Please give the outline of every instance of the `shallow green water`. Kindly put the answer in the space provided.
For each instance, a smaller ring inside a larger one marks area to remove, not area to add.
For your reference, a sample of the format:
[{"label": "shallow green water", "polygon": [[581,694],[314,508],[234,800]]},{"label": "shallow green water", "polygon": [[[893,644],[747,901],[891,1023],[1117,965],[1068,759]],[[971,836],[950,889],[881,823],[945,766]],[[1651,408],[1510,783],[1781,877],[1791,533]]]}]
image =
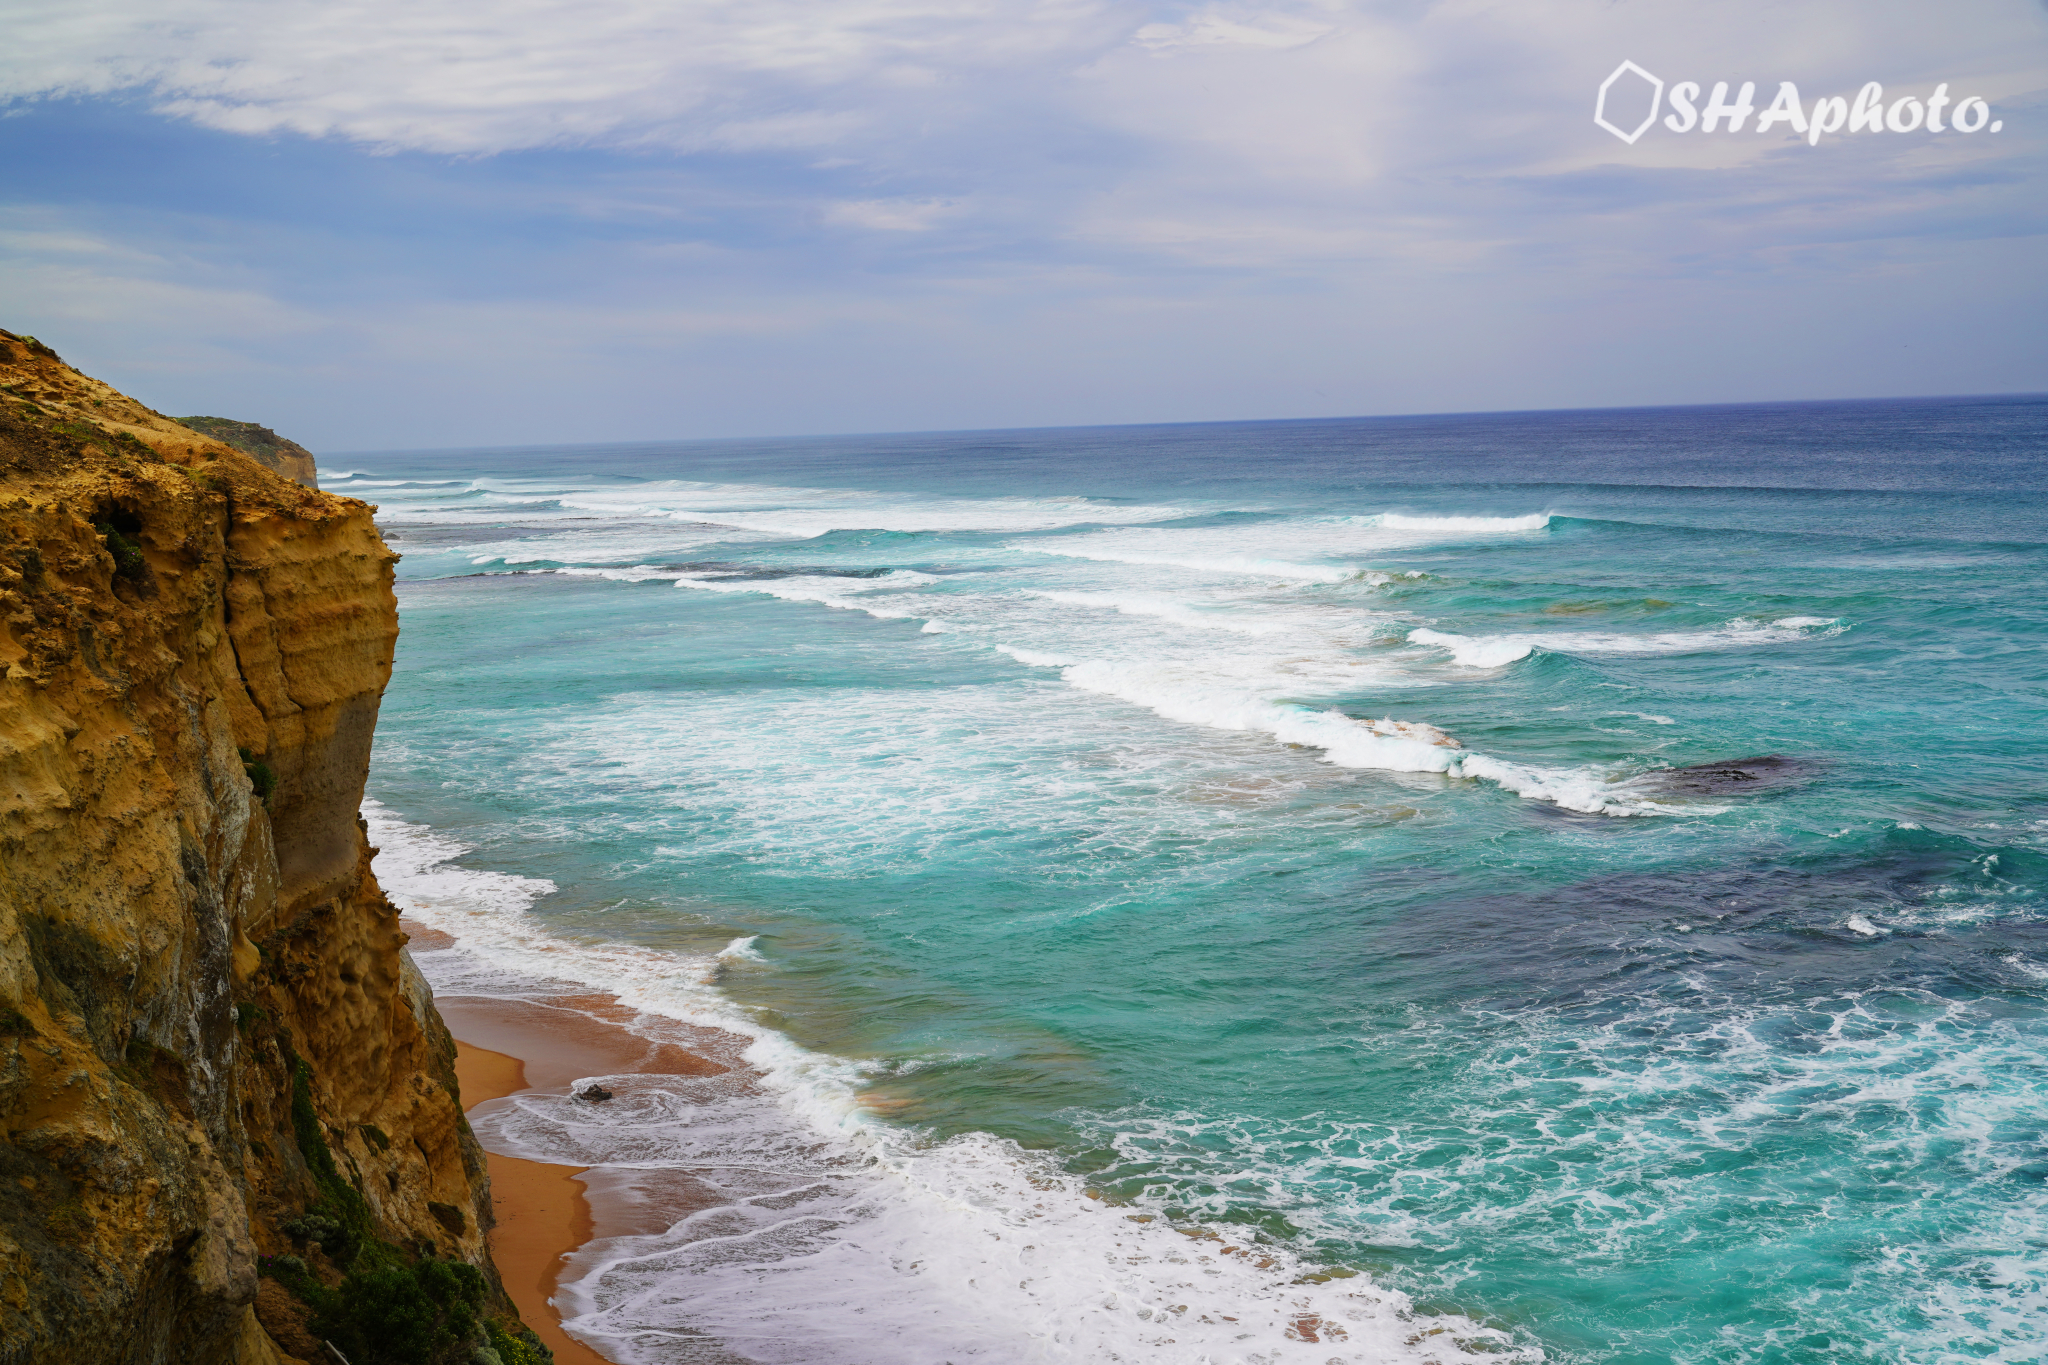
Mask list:
[{"label": "shallow green water", "polygon": [[[783,1110],[827,1133],[879,1125],[913,1174],[1020,1146],[1113,1198],[1405,1292],[1421,1314],[1493,1327],[1493,1349],[1608,1362],[2039,1360],[2047,1333],[2041,1044],[2048,1021],[2048,793],[2040,762],[2048,675],[2048,475],[2040,404],[1825,406],[359,457],[327,485],[377,501],[403,562],[403,638],[372,777],[389,848],[429,827],[466,848],[432,894],[458,895],[462,868],[553,883],[478,883],[475,903],[576,945],[625,944],[710,970],[705,988],[763,1030],[835,1065],[861,1096],[855,1119],[794,1090]],[[590,1292],[643,1359],[686,1358],[657,1328],[687,1325],[762,1359],[942,1358],[1196,1360],[1429,1358],[1441,1341],[1166,1339],[1050,1273],[1001,1310],[908,1288],[924,1255],[976,1253],[872,1192],[804,1235],[890,1246],[869,1263],[733,1240],[718,1273],[776,1268],[791,1308],[753,1336],[646,1289]],[[891,1304],[866,1343],[820,1337],[804,1314],[871,1281]],[[1385,718],[1436,728],[1375,735],[1357,723]],[[1063,1324],[1092,1313],[1112,1325],[1068,1340]],[[829,1293],[801,1277],[831,1260]]]}]

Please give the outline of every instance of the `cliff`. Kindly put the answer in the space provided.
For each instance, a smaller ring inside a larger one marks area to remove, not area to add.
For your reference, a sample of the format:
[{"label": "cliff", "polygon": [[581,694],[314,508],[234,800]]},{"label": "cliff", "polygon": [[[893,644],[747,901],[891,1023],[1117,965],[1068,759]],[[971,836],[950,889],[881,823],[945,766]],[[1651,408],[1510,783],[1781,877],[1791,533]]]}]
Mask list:
[{"label": "cliff", "polygon": [[282,437],[272,430],[254,423],[214,417],[188,416],[177,420],[184,426],[243,451],[265,467],[308,487],[318,488],[315,460],[311,452],[297,443]]},{"label": "cliff", "polygon": [[374,875],[358,808],[397,633],[392,564],[364,503],[310,490],[70,369],[41,344],[0,331],[0,944],[0,1363],[274,1365],[340,1345],[353,1364],[543,1360],[500,1290],[483,1238],[490,1209],[483,1157],[461,1113],[450,1041]]}]

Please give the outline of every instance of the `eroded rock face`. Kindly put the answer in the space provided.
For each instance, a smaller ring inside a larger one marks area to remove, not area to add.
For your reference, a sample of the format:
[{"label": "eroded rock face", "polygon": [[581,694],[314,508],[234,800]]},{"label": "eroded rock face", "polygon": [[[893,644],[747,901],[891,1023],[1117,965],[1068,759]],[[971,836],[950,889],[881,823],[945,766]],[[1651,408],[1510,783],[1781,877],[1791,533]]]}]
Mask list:
[{"label": "eroded rock face", "polygon": [[373,729],[397,634],[392,563],[365,504],[304,488],[72,371],[45,350],[0,332],[0,923],[0,1363],[269,1362],[281,1358],[253,1313],[259,1254],[303,1251],[278,1229],[318,1198],[292,1118],[295,1059],[337,1168],[366,1200],[386,1241],[482,1266],[496,1293],[482,1234],[490,1212],[483,1163],[456,1096],[452,1046],[375,879],[358,815]]}]

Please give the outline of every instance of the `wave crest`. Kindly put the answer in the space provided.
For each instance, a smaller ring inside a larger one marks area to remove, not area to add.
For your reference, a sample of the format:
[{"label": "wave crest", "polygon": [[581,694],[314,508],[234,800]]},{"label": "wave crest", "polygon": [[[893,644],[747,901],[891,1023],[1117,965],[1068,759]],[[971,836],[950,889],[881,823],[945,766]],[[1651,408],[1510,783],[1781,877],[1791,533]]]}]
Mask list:
[{"label": "wave crest", "polygon": [[1378,517],[1377,524],[1385,529],[1458,534],[1486,534],[1540,530],[1548,527],[1552,519],[1551,513],[1536,513],[1515,517],[1444,516],[1439,517],[1386,513]]}]

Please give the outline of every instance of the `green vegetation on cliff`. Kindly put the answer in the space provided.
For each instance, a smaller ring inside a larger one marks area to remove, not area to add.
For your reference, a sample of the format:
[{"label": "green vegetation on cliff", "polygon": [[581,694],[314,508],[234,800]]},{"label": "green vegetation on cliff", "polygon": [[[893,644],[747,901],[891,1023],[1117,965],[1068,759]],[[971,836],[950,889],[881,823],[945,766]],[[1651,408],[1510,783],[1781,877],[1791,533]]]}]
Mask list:
[{"label": "green vegetation on cliff", "polygon": [[190,416],[176,419],[185,426],[243,451],[265,466],[308,487],[317,487],[314,456],[306,448],[259,424],[211,416]]},{"label": "green vegetation on cliff", "polygon": [[321,1254],[345,1276],[337,1287],[324,1283],[300,1255],[262,1257],[262,1273],[278,1281],[310,1310],[309,1330],[315,1338],[335,1344],[353,1365],[472,1365],[488,1349],[502,1365],[547,1365],[553,1356],[522,1323],[484,1316],[492,1291],[482,1271],[464,1261],[437,1257],[430,1245],[409,1251],[378,1236],[375,1214],[359,1190],[344,1177],[325,1138],[313,1099],[310,1066],[287,1052],[291,1073],[291,1114],[296,1143],[321,1195],[305,1213],[280,1225],[280,1231]]}]

